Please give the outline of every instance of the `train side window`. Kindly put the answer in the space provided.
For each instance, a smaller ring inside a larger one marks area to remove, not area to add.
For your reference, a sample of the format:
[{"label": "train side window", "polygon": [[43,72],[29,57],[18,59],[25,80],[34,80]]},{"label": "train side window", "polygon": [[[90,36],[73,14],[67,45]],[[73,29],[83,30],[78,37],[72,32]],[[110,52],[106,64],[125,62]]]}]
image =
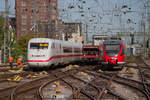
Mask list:
[{"label": "train side window", "polygon": [[63,52],[66,53],[71,53],[72,52],[72,48],[68,47],[63,47]]},{"label": "train side window", "polygon": [[81,49],[79,48],[74,48],[74,53],[80,53],[81,51]]}]

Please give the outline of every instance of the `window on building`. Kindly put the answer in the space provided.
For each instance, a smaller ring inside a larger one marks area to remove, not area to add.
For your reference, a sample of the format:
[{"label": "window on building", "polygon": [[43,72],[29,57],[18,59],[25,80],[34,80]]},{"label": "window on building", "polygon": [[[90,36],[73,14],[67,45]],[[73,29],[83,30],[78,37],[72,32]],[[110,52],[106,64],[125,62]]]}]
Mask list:
[{"label": "window on building", "polygon": [[56,16],[55,15],[51,15],[51,19],[54,20],[56,19]]},{"label": "window on building", "polygon": [[31,13],[38,13],[40,11],[38,9],[34,8],[32,8],[31,11]]},{"label": "window on building", "polygon": [[28,17],[25,15],[20,16],[23,18],[21,19],[26,19]]},{"label": "window on building", "polygon": [[55,9],[51,9],[51,13],[54,14],[56,13],[56,10]]},{"label": "window on building", "polygon": [[31,25],[35,25],[36,23],[37,22],[32,20],[31,23]]},{"label": "window on building", "polygon": [[27,6],[27,2],[23,1],[21,3],[22,6]]},{"label": "window on building", "polygon": [[35,6],[33,7],[37,6],[37,2],[36,1],[32,1],[31,4],[31,6]]},{"label": "window on building", "polygon": [[26,8],[22,8],[22,12],[23,14],[27,13],[28,9]]},{"label": "window on building", "polygon": [[51,0],[51,2],[56,2],[56,0]]},{"label": "window on building", "polygon": [[41,13],[46,13],[47,11],[47,9],[43,8],[41,9]]},{"label": "window on building", "polygon": [[21,31],[26,31],[27,29],[27,27],[26,26],[22,26]]},{"label": "window on building", "polygon": [[34,14],[33,16],[32,14],[30,18],[33,19],[37,19],[37,15]]},{"label": "window on building", "polygon": [[46,2],[42,2],[41,4],[42,6],[46,6]]},{"label": "window on building", "polygon": [[56,7],[56,3],[55,2],[51,2],[51,7]]},{"label": "window on building", "polygon": [[46,20],[46,15],[42,15],[41,18],[41,20]]},{"label": "window on building", "polygon": [[32,19],[34,19],[34,16],[32,15],[29,17]]},{"label": "window on building", "polygon": [[22,25],[26,25],[27,24],[26,20],[22,20]]}]

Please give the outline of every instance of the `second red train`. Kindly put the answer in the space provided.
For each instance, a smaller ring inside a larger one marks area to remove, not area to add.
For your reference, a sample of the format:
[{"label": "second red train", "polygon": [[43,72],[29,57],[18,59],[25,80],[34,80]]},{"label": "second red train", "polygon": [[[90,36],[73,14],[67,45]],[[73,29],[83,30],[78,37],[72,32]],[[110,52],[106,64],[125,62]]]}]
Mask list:
[{"label": "second red train", "polygon": [[122,65],[126,63],[126,58],[125,47],[125,43],[121,40],[106,40],[102,43],[98,45],[100,46],[83,46],[83,58],[90,61],[98,61],[100,63],[104,65]]}]

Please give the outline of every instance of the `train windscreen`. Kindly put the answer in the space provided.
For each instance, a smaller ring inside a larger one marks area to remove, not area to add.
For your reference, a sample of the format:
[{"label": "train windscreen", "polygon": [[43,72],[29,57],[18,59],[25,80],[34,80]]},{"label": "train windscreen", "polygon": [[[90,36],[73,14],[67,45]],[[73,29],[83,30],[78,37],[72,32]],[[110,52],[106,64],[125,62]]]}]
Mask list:
[{"label": "train windscreen", "polygon": [[111,57],[118,56],[121,46],[120,44],[104,44],[105,51],[108,57],[109,56]]},{"label": "train windscreen", "polygon": [[48,43],[30,43],[30,49],[48,49]]}]

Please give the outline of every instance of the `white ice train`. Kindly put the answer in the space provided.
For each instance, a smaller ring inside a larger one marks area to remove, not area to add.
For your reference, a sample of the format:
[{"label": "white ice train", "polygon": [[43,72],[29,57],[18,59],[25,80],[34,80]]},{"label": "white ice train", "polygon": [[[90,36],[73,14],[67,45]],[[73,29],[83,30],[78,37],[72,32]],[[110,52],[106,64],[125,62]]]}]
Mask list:
[{"label": "white ice train", "polygon": [[82,58],[82,44],[78,43],[74,43],[60,40],[56,40],[47,38],[32,38],[28,43],[28,50],[27,54],[28,64],[30,67],[47,67],[53,65],[64,64],[72,62],[81,60]]}]

